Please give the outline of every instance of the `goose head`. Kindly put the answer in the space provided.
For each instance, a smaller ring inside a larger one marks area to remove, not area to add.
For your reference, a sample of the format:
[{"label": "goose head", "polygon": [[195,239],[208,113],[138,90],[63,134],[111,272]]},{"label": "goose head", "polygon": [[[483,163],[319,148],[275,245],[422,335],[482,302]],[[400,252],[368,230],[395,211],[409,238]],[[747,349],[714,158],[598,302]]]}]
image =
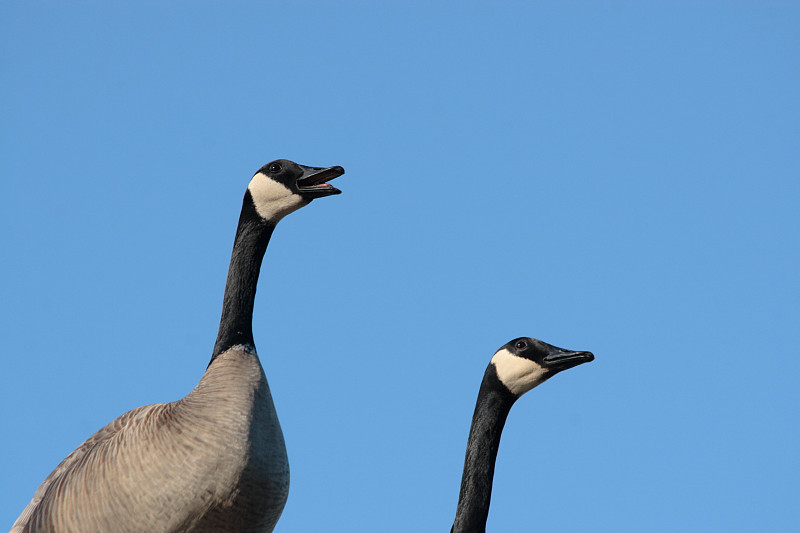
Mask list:
[{"label": "goose head", "polygon": [[494,366],[499,381],[517,398],[556,374],[562,371],[593,360],[595,356],[589,351],[573,351],[559,348],[539,340],[527,337],[522,337],[513,340],[502,347],[493,355],[490,364]]},{"label": "goose head", "polygon": [[287,159],[279,159],[265,165],[255,173],[248,186],[248,190],[257,213],[265,220],[276,222],[288,214],[310,203],[313,199],[333,195],[340,194],[341,191],[329,184],[328,181],[344,174],[344,169],[340,166],[334,166],[326,168],[312,167],[301,165]]}]

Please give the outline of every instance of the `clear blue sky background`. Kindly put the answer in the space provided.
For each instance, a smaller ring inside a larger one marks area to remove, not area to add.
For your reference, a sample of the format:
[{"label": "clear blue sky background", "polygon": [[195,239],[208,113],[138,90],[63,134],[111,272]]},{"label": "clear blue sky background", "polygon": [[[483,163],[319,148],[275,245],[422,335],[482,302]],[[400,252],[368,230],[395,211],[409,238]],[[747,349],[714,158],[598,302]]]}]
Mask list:
[{"label": "clear blue sky background", "polygon": [[291,495],[277,531],[448,531],[455,511],[468,426],[483,369],[496,348],[521,334],[596,353],[596,361],[558,376],[519,401],[509,417],[499,455],[489,527],[494,532],[796,531],[800,520],[800,282],[800,60],[800,6],[795,2],[402,2],[216,2],[56,3],[11,1],[0,6],[2,263],[0,325],[5,355],[0,384],[0,524],[8,528],[51,468],[94,431],[134,406],[177,399],[190,391],[206,367],[215,338],[225,276],[242,196],[253,171],[279,156],[312,165],[343,165],[342,195],[317,201],[280,223],[265,259],[256,306],[254,334],[285,431],[292,469]]}]

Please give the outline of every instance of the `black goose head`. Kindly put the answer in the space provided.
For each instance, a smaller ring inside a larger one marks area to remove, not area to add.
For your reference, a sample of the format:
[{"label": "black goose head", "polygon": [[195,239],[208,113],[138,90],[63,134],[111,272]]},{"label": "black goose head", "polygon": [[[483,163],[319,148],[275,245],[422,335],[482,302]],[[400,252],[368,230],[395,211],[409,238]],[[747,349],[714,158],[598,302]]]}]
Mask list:
[{"label": "black goose head", "polygon": [[494,367],[499,381],[516,397],[520,397],[525,393],[559,372],[590,361],[594,360],[594,355],[587,351],[573,351],[559,348],[539,340],[527,337],[521,337],[511,341],[499,349],[492,358],[491,363]]},{"label": "black goose head", "polygon": [[310,203],[313,199],[342,193],[341,191],[326,182],[344,174],[344,169],[340,166],[322,168],[305,166],[286,159],[279,159],[265,165],[256,172],[249,185],[248,189],[257,213],[264,219],[276,222],[288,214]]}]

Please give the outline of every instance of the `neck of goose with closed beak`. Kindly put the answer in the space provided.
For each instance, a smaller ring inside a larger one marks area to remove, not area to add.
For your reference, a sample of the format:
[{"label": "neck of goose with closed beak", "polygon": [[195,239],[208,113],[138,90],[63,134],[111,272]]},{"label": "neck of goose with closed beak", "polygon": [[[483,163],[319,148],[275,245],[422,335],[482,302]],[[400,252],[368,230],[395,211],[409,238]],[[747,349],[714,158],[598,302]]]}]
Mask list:
[{"label": "neck of goose with closed beak", "polygon": [[249,189],[245,195],[234,242],[224,295],[220,325],[211,361],[230,348],[237,345],[246,345],[254,347],[252,322],[257,283],[263,258],[277,221],[263,219],[256,211]]},{"label": "neck of goose with closed beak", "polygon": [[495,466],[501,435],[510,410],[516,400],[515,396],[500,382],[494,365],[490,364],[485,373],[479,392],[469,434],[457,510],[451,533],[473,533],[484,532],[489,510]]}]

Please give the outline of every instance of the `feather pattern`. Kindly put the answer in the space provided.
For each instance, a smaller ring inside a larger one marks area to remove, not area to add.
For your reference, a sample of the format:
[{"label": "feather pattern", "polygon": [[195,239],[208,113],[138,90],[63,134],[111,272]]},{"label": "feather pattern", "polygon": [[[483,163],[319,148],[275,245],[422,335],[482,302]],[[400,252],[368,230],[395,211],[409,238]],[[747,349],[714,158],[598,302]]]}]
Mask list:
[{"label": "feather pattern", "polygon": [[254,350],[239,345],[217,357],[194,390],[184,398],[172,403],[148,405],[129,411],[94,434],[65,459],[42,483],[12,529],[12,533],[40,531],[121,532],[234,531],[271,531],[281,514],[269,510],[282,509],[288,496],[289,470],[283,437],[265,375]]}]

